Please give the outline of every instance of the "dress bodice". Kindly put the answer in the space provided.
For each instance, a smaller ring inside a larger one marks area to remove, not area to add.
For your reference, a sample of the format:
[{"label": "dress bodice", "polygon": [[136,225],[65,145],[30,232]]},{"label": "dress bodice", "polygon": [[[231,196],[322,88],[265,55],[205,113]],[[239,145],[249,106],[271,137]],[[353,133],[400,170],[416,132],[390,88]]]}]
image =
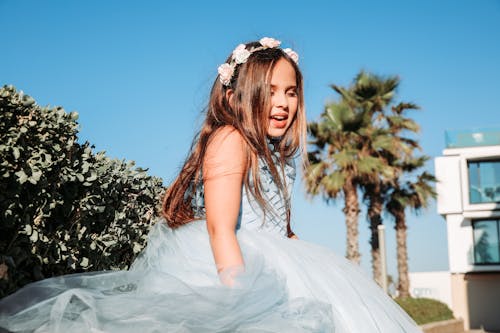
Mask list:
[{"label": "dress bodice", "polygon": [[[285,165],[282,176],[288,192],[283,195],[280,191],[267,165],[264,160],[259,160],[259,173],[263,198],[272,210],[265,212],[258,202],[248,190],[242,187],[240,209],[236,229],[240,229],[261,230],[279,236],[286,237],[287,233],[287,208],[286,201],[289,200],[296,174],[294,159],[289,159]],[[204,218],[205,214],[203,184],[199,184],[196,188],[195,194],[192,202],[196,217]],[[273,156],[273,162],[278,163],[279,159],[279,153],[275,152]],[[277,172],[281,173],[280,167]],[[254,178],[250,176],[250,179]]]},{"label": "dress bodice", "polygon": [[[280,192],[278,187],[272,176],[268,166],[261,160],[259,163],[260,179],[262,187],[262,196],[269,206],[273,210],[265,213],[257,201],[248,190],[242,189],[241,203],[237,229],[240,228],[256,230],[259,229],[276,235],[283,236],[287,236],[287,209],[286,200],[289,200],[296,174],[293,158],[287,163],[285,165],[283,178],[288,193],[285,193],[286,197]],[[278,159],[278,156],[273,156],[273,159]]]}]

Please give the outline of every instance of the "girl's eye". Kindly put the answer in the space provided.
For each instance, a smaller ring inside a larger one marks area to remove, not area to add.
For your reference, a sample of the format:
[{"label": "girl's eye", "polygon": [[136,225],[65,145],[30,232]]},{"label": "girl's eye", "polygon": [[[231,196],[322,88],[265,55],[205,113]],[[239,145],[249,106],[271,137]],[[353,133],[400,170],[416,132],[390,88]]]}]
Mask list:
[{"label": "girl's eye", "polygon": [[[285,92],[286,96],[291,97],[296,97],[298,96],[296,90],[289,90]],[[275,91],[271,91],[271,96],[273,96],[277,93]]]}]

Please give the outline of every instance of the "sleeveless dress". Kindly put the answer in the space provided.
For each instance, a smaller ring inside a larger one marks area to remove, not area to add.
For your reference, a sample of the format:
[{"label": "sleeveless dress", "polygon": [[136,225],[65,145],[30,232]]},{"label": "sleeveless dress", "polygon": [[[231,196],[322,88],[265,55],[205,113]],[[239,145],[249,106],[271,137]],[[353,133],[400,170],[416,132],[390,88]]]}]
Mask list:
[{"label": "sleeveless dress", "polygon": [[[265,163],[260,163],[260,174],[264,197],[276,211],[265,214],[254,199],[243,189],[236,234],[245,262],[244,272],[237,276],[234,287],[227,287],[221,283],[217,274],[204,219],[195,221],[173,230],[160,219],[151,229],[146,247],[128,271],[99,272],[75,274],[52,278],[33,283],[0,301],[0,326],[12,332],[205,332],[327,332],[348,333],[357,332],[370,333],[422,332],[411,318],[377,286],[369,276],[356,265],[326,248],[303,241],[287,238],[287,229],[285,199],[280,193]],[[291,162],[285,166],[283,177],[289,190],[295,178],[295,166]],[[204,212],[203,187],[198,186],[193,202],[201,216]]]}]

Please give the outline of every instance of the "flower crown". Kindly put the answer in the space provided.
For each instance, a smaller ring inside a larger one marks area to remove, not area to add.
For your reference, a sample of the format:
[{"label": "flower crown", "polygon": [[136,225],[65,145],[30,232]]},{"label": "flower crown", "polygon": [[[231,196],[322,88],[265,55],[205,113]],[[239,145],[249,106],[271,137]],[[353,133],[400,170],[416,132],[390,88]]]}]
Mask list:
[{"label": "flower crown", "polygon": [[[280,46],[281,42],[275,39],[267,37],[262,38],[258,41],[262,46],[253,47],[247,50],[245,44],[240,44],[233,50],[231,58],[229,62],[223,64],[218,67],[219,79],[221,83],[225,86],[229,86],[235,70],[238,65],[246,62],[249,57],[252,53],[270,48],[276,48]],[[298,64],[299,57],[297,53],[290,48],[282,49],[294,62]]]}]

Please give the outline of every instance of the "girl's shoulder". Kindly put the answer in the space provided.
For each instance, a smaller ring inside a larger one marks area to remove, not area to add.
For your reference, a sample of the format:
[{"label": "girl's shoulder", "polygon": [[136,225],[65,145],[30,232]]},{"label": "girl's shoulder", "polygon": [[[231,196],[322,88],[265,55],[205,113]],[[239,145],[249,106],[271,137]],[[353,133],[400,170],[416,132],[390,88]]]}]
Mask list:
[{"label": "girl's shoulder", "polygon": [[242,135],[237,129],[230,125],[226,125],[216,130],[212,135],[208,141],[207,148],[207,156],[229,155],[233,155],[233,158],[244,157],[245,145],[245,141]]},{"label": "girl's shoulder", "polygon": [[208,142],[208,146],[216,147],[220,145],[244,145],[244,140],[241,134],[237,129],[230,125],[225,125],[225,126],[218,128],[212,135]]},{"label": "girl's shoulder", "polygon": [[244,173],[246,162],[245,142],[238,130],[231,126],[225,126],[216,130],[209,140],[203,163],[203,175],[205,179],[207,179],[225,174]]}]

